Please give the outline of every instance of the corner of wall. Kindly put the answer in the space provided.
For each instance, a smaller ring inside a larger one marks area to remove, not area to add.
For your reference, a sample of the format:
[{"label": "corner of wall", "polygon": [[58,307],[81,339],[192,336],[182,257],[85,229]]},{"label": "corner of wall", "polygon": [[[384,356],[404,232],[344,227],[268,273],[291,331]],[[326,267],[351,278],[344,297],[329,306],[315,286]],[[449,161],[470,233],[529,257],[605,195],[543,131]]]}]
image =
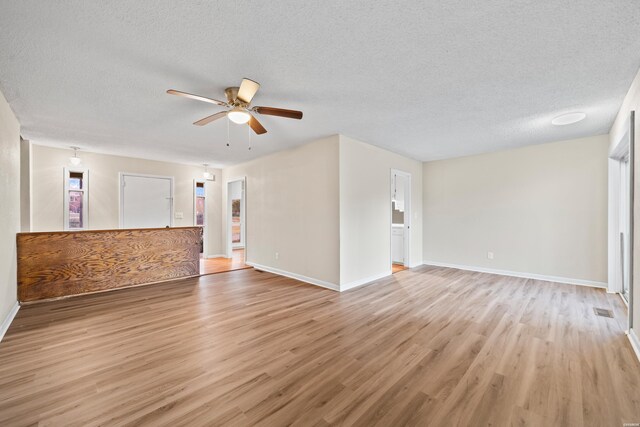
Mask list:
[{"label": "corner of wall", "polygon": [[14,305],[13,305],[0,325],[0,342],[1,342],[9,328],[17,313],[20,307],[18,301],[15,301]]},{"label": "corner of wall", "polygon": [[17,264],[16,235],[20,230],[20,125],[10,106],[1,92],[0,95],[0,150],[2,154],[0,158],[0,198],[3,202],[3,207],[0,211],[0,320],[2,320],[2,329],[7,328],[17,310]]}]

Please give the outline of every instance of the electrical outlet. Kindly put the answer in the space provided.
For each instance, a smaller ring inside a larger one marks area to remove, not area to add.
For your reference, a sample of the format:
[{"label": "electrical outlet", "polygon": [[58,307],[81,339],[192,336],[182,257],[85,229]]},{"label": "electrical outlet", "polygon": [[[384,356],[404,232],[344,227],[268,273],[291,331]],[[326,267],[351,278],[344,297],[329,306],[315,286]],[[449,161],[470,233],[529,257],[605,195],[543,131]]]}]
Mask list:
[{"label": "electrical outlet", "polygon": [[494,253],[492,252],[487,252],[487,258],[491,260],[495,259],[494,258]]},{"label": "electrical outlet", "polygon": [[278,260],[279,258],[279,252],[275,252],[275,259]]},{"label": "electrical outlet", "polygon": [[184,215],[183,216],[183,212],[175,212],[175,216],[174,214],[175,219],[183,219]]}]

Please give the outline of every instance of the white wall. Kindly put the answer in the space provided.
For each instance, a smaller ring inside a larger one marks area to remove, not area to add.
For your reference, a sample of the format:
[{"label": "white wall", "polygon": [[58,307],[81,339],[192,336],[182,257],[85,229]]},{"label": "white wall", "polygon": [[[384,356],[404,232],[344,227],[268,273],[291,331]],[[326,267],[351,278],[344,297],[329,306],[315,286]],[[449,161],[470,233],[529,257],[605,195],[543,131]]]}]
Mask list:
[{"label": "white wall", "polygon": [[341,135],[339,155],[340,185],[340,283],[343,290],[369,281],[375,278],[391,274],[391,239],[390,235],[391,213],[391,168],[411,173],[411,192],[410,265],[415,266],[421,264],[423,259],[422,178],[423,170],[422,163],[348,137]]},{"label": "white wall", "polygon": [[[482,155],[424,163],[424,259],[427,264],[447,264],[561,278],[604,286],[607,280],[607,160],[608,140],[606,135],[532,146]],[[494,252],[494,259],[488,259],[488,252]]]},{"label": "white wall", "polygon": [[[340,280],[339,259],[338,136],[332,136],[302,146],[263,157],[250,162],[225,168],[223,172],[223,200],[227,200],[226,183],[246,176],[246,259],[248,263],[257,265],[269,270],[286,274],[321,285],[337,289]],[[226,244],[226,233],[222,233],[224,248]],[[226,218],[226,202],[221,217]],[[222,230],[225,231],[226,224],[222,224]]]},{"label": "white wall", "polygon": [[[183,219],[174,219],[174,226],[194,226],[194,179],[202,179],[204,170],[202,166],[187,165],[108,155],[79,151],[78,155],[82,160],[82,167],[89,169],[89,225],[91,229],[119,229],[119,172],[136,173],[174,177],[174,212],[183,212]],[[63,230],[63,168],[70,165],[68,160],[73,151],[37,145],[33,143],[32,148],[32,231],[52,231]],[[221,172],[218,168],[209,170],[216,175],[216,181],[207,181],[207,224],[208,254],[222,254],[219,225],[221,221],[221,186],[220,182]]]},{"label": "white wall", "polygon": [[16,233],[20,231],[20,125],[2,93],[0,93],[0,200],[2,204],[0,211],[0,340],[17,308],[16,239]]},{"label": "white wall", "polygon": [[640,70],[634,80],[623,102],[620,110],[616,118],[609,134],[610,144],[610,152],[614,151],[616,142],[620,141],[626,131],[625,126],[631,110],[636,111],[635,126],[635,158],[634,209],[634,246],[635,256],[633,262],[633,274],[634,278],[633,289],[633,335],[637,341],[636,345],[640,346],[640,340],[638,340],[640,325],[640,147]]}]

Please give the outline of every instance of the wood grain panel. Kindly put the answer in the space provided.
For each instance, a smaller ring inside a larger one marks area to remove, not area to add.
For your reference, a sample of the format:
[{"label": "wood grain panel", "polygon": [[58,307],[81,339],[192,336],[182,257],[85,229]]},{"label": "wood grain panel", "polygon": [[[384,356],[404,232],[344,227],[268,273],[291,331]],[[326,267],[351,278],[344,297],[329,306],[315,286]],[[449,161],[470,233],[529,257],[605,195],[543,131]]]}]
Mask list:
[{"label": "wood grain panel", "polygon": [[18,233],[17,237],[18,259],[18,300],[26,302],[90,293],[199,275],[199,248],[202,231],[200,227],[111,230],[60,232]]}]

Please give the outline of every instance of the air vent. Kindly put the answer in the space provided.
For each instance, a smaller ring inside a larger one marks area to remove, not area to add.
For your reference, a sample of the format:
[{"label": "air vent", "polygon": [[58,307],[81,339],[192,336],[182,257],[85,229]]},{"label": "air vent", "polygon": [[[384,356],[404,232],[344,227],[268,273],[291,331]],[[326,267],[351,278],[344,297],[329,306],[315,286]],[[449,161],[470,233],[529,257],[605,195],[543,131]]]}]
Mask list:
[{"label": "air vent", "polygon": [[594,306],[594,311],[597,316],[612,318],[614,317],[612,311],[607,309],[599,308],[595,308]]}]

